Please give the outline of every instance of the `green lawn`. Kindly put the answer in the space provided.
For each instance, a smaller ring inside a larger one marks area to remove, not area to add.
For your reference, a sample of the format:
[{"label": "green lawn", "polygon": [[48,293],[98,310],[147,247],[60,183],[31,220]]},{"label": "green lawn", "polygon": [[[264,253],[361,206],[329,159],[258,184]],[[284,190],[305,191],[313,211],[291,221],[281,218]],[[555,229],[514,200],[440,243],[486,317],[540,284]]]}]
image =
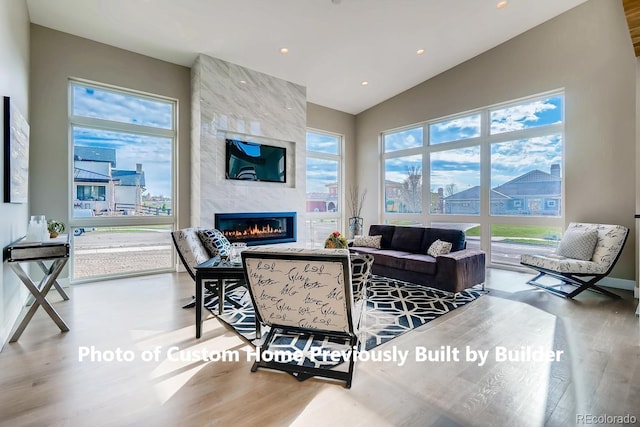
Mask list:
[{"label": "green lawn", "polygon": [[[526,243],[542,245],[555,245],[561,236],[561,231],[558,227],[540,226],[526,226],[504,225],[492,225],[492,237],[503,237],[505,242],[516,243]],[[466,236],[480,237],[480,225],[466,230]]]}]

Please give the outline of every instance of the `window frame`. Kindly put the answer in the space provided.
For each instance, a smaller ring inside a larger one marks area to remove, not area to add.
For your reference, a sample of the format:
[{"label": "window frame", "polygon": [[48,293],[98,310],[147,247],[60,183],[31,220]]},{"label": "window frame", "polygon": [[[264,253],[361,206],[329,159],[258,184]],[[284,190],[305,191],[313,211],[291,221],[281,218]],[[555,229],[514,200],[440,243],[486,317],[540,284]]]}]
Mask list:
[{"label": "window frame", "polygon": [[[68,203],[69,214],[67,221],[69,234],[72,234],[72,229],[78,227],[86,228],[91,227],[123,227],[153,225],[161,225],[170,226],[171,230],[175,230],[178,222],[178,215],[179,205],[177,195],[177,181],[178,122],[179,108],[177,99],[145,92],[77,78],[69,78],[67,86],[68,138],[68,148],[69,152],[67,169],[69,174]],[[148,215],[144,216],[111,216],[77,217],[73,216],[75,194],[74,175],[74,127],[102,130],[166,138],[171,140],[171,201],[172,205],[171,214],[159,216]],[[172,104],[173,112],[171,129],[113,121],[90,117],[78,116],[73,114],[73,88],[75,84],[123,94]],[[86,279],[74,279],[70,273],[71,283],[80,283],[114,278],[153,274],[160,272],[175,271],[176,259],[175,251],[172,247],[171,263],[170,267],[144,270],[139,273],[129,273],[98,276]],[[71,271],[73,271],[74,257],[74,236],[71,240]]]},{"label": "window frame", "polygon": [[[305,179],[305,209],[306,221],[323,220],[335,219],[341,232],[346,235],[344,230],[346,218],[345,213],[345,202],[344,163],[344,154],[345,150],[344,143],[344,136],[334,132],[307,127],[305,133],[305,148],[306,152],[305,163],[305,168],[308,159],[311,158],[322,160],[337,161],[337,196],[338,206],[335,212],[328,211],[322,212],[306,212],[306,196],[307,192]],[[307,133],[328,136],[337,139],[338,145],[338,154],[333,154],[317,151],[308,150],[306,147]],[[310,239],[312,236],[306,236],[305,246],[311,247],[313,243]]]},{"label": "window frame", "polygon": [[[561,88],[526,97],[442,117],[381,132],[379,137],[380,157],[380,192],[382,196],[380,210],[381,223],[412,224],[428,226],[433,223],[459,223],[479,225],[481,230],[481,248],[487,252],[487,259],[491,261],[491,227],[498,224],[502,225],[527,226],[545,225],[559,227],[564,227],[566,205],[565,176],[565,163],[566,139],[565,135],[566,113],[566,92]],[[562,139],[561,182],[560,215],[555,217],[540,216],[491,215],[491,146],[496,143],[560,134]],[[431,213],[431,172],[430,165],[432,153],[468,147],[480,146],[480,214],[459,214]],[[407,213],[385,212],[385,164],[388,159],[407,156],[422,153],[422,182],[423,200],[422,213],[411,214]],[[562,122],[493,134],[490,134],[490,120],[492,111],[546,99],[555,96],[562,96]],[[480,113],[480,136],[434,144],[430,144],[430,125],[475,115]],[[385,152],[384,140],[386,135],[423,126],[423,147],[395,151]],[[495,264],[489,261],[488,266],[520,270],[519,266],[508,264]]]}]

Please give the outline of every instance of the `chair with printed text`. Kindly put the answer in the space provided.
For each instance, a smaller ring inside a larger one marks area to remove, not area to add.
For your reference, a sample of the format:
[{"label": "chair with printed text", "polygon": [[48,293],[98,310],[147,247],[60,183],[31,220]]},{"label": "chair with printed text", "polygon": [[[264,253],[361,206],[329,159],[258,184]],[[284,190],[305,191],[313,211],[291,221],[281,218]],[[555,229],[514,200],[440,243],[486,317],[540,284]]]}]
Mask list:
[{"label": "chair with printed text", "polygon": [[[587,289],[614,298],[621,297],[595,284],[610,274],[621,254],[628,236],[629,229],[620,225],[581,223],[570,223],[558,246],[556,252],[544,255],[538,255],[526,254],[521,256],[520,264],[538,271],[537,275],[526,283],[533,286],[566,298],[572,298],[579,294]],[[541,279],[546,276],[558,279],[560,283],[550,284],[543,283]],[[572,287],[570,292],[560,288],[568,285]]]},{"label": "chair with printed text", "polygon": [[[349,250],[343,249],[251,248],[241,252],[246,280],[256,315],[256,336],[260,339],[260,325],[270,328],[261,346],[261,352],[281,353],[280,359],[255,361],[251,369],[254,373],[259,367],[288,372],[300,381],[313,377],[322,377],[346,382],[347,389],[351,386],[354,368],[354,357],[348,357],[332,364],[327,362],[324,355],[333,353],[350,354],[358,347],[358,327],[364,305],[367,281],[373,259],[369,256],[354,259],[354,269],[360,270],[353,276]],[[354,292],[361,299],[354,301]],[[292,359],[282,359],[288,354]],[[358,282],[354,289],[354,281]]]}]

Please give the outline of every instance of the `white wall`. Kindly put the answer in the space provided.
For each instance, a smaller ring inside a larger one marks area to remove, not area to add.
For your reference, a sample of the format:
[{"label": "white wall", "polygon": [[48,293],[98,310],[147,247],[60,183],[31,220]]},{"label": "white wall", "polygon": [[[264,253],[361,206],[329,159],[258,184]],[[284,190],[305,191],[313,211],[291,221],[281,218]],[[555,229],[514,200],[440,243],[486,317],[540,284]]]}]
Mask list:
[{"label": "white wall", "polygon": [[[620,224],[631,228],[631,235],[612,276],[621,279],[635,280],[635,224],[634,217],[636,202],[635,72],[636,62],[621,1],[591,0],[511,40],[358,115],[356,131],[358,144],[358,182],[362,185],[379,182],[379,134],[386,130],[556,89],[565,89],[565,223],[573,221]],[[365,203],[366,222],[379,220],[380,194],[372,194]]]},{"label": "white wall", "polygon": [[[29,20],[26,2],[13,0],[0,0],[0,97],[9,96],[24,116],[29,122]],[[0,280],[0,348],[8,341],[9,335],[24,303],[27,293],[26,289],[21,285],[13,272],[3,262],[2,273]],[[28,204],[17,204],[1,203],[0,208],[0,245],[4,247],[26,234],[28,218]],[[0,161],[0,169],[4,175],[4,164]]]}]

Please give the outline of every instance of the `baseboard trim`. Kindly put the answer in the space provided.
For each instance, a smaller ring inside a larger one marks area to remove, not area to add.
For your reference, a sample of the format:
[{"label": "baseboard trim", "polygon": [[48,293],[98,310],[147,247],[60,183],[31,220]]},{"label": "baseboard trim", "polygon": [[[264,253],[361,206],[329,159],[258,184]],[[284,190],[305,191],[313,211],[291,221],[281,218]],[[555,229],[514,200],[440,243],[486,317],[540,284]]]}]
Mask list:
[{"label": "baseboard trim", "polygon": [[633,291],[637,294],[636,282],[634,280],[614,278],[610,277],[605,277],[597,284],[611,288]]}]

